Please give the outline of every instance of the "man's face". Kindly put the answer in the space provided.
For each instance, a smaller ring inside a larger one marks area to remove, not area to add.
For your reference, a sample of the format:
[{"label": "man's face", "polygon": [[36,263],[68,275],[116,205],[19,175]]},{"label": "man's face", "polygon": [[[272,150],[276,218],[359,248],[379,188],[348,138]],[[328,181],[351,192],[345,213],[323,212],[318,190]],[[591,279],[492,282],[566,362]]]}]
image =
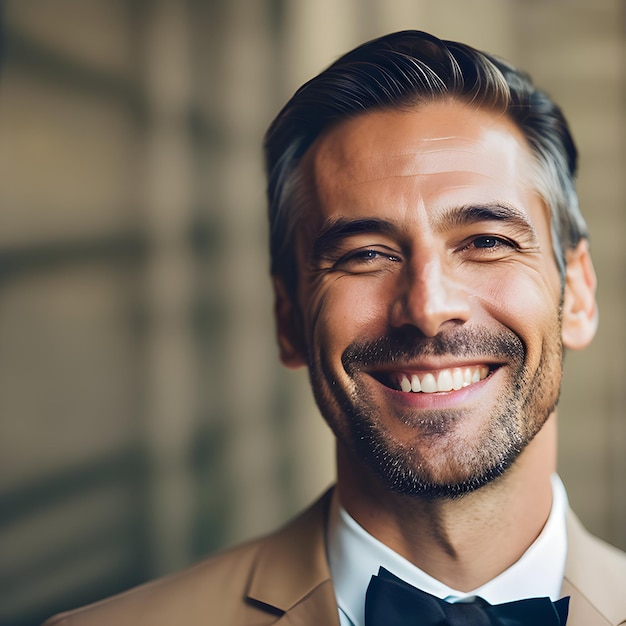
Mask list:
[{"label": "man's face", "polygon": [[557,403],[561,377],[561,285],[553,254],[547,208],[532,187],[531,154],[520,131],[507,118],[451,101],[404,112],[371,112],[336,126],[318,139],[302,163],[312,194],[297,234],[298,290],[290,324],[279,321],[279,331],[307,363],[318,406],[343,446],[368,465],[395,491],[435,497],[461,494],[485,484],[506,470],[546,421]]}]

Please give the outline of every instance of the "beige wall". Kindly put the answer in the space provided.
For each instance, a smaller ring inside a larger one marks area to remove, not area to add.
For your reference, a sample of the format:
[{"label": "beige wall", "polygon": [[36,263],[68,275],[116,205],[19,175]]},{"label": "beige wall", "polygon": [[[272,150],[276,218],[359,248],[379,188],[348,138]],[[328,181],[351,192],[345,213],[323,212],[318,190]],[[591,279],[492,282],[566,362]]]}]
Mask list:
[{"label": "beige wall", "polygon": [[309,501],[334,478],[332,440],[311,400],[305,374],[285,371],[278,365],[272,325],[260,143],[267,124],[296,87],[351,46],[392,29],[419,28],[500,54],[528,70],[562,105],[572,125],[581,153],[580,197],[589,222],[600,285],[601,330],[592,349],[568,356],[561,410],[560,469],[574,506],[591,530],[626,548],[626,399],[624,390],[625,228],[625,15],[621,1],[459,0],[235,0],[7,0],[4,10],[4,64],[0,83],[0,623],[33,624],[45,614],[184,566],[201,554],[271,528]]}]

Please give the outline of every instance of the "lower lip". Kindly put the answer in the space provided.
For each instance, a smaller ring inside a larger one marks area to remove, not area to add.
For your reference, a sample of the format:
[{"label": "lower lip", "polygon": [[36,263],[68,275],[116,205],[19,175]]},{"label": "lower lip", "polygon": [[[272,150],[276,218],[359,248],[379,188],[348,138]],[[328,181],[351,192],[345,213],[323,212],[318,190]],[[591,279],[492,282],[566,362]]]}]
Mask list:
[{"label": "lower lip", "polygon": [[405,408],[416,409],[446,409],[457,408],[464,404],[476,401],[496,375],[500,368],[489,373],[485,379],[458,390],[453,390],[445,392],[426,393],[420,392],[404,392],[399,390],[395,390],[378,383],[383,389],[384,393],[388,395],[392,401],[401,403]]}]

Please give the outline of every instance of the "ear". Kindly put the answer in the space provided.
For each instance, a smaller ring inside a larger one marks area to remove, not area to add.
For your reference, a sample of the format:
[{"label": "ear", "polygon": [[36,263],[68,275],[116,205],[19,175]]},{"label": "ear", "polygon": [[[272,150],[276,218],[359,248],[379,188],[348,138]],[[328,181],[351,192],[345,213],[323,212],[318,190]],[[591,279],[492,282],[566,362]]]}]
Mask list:
[{"label": "ear", "polygon": [[590,254],[587,240],[582,239],[576,248],[568,251],[566,255],[566,272],[564,292],[562,334],[563,346],[570,349],[582,349],[590,343],[596,332],[598,321],[598,312],[596,300],[596,291],[597,281]]},{"label": "ear", "polygon": [[285,366],[294,369],[298,368],[306,364],[302,327],[296,305],[288,293],[283,281],[280,277],[273,276],[273,282],[275,301],[274,309],[277,337],[279,348],[280,359]]}]

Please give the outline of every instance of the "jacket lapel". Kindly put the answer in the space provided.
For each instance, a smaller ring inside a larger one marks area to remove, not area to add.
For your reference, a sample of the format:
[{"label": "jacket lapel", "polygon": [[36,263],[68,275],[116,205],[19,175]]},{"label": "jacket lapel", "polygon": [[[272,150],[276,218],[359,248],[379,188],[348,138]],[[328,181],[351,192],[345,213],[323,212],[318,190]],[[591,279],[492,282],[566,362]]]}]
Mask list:
[{"label": "jacket lapel", "polygon": [[569,614],[567,622],[567,626],[612,626],[612,623],[607,620],[603,615],[599,613],[587,597],[583,594],[565,578],[561,592],[561,596],[570,596]]},{"label": "jacket lapel", "polygon": [[268,538],[259,553],[253,568],[247,592],[248,601],[261,610],[265,607],[268,614],[274,616],[274,620],[266,622],[283,626],[339,626],[339,617],[326,554],[326,528],[331,489],[320,500],[292,523]]},{"label": "jacket lapel", "polygon": [[276,622],[276,626],[339,626],[339,618],[334,589],[330,579],[320,585],[311,593],[301,600],[290,609]]},{"label": "jacket lapel", "polygon": [[567,510],[567,521],[568,554],[561,596],[571,596],[568,622],[568,626],[614,626],[626,623],[626,596],[623,591],[626,580],[626,557],[618,550],[589,534],[571,510]]}]

